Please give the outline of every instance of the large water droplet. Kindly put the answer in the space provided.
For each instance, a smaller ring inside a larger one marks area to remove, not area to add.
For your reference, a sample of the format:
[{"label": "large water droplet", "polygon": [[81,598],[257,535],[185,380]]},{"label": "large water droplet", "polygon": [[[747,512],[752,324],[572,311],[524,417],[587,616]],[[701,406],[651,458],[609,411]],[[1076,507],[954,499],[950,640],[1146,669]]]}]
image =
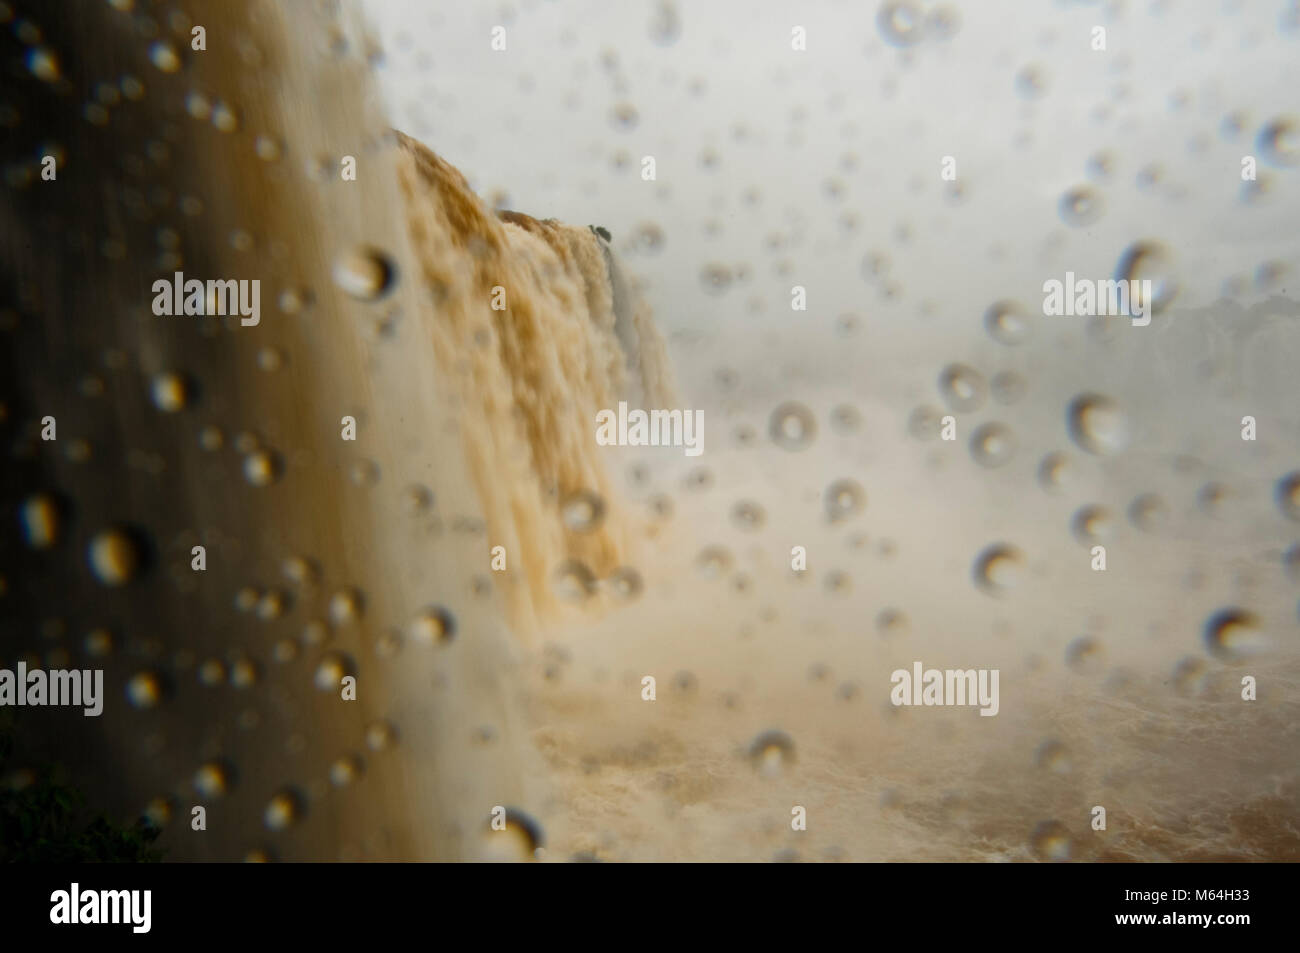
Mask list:
[{"label": "large water droplet", "polygon": [[1247,611],[1236,608],[1226,608],[1215,613],[1205,622],[1204,639],[1208,653],[1225,662],[1237,662],[1258,654],[1266,648],[1266,641],[1261,630],[1258,617]]},{"label": "large water droplet", "polygon": [[1150,307],[1150,314],[1158,314],[1164,311],[1177,294],[1177,285],[1173,277],[1170,256],[1162,245],[1153,241],[1140,241],[1132,244],[1125,250],[1116,268],[1116,280],[1129,281],[1151,280],[1151,302],[1144,302],[1141,289],[1135,299],[1130,299],[1130,308],[1135,314],[1139,307]]},{"label": "large water droplet", "polygon": [[1083,545],[1090,546],[1109,539],[1115,531],[1115,519],[1108,509],[1100,505],[1091,504],[1080,507],[1073,515],[1071,521],[1071,530],[1076,539]]},{"label": "large water droplet", "polygon": [[164,73],[175,73],[181,68],[181,60],[176,50],[170,43],[163,41],[156,41],[149,47],[149,57],[154,66]]},{"label": "large water droplet", "polygon": [[128,682],[126,688],[127,698],[133,707],[143,710],[154,708],[164,699],[164,683],[162,677],[156,672],[147,670],[136,673]]},{"label": "large water droplet", "polygon": [[1068,431],[1071,437],[1078,446],[1090,453],[1098,455],[1118,454],[1128,443],[1128,426],[1126,417],[1116,402],[1107,397],[1096,394],[1084,394],[1075,397],[1068,406],[1066,414]]},{"label": "large water droplet", "polygon": [[334,282],[346,293],[359,300],[374,301],[383,297],[393,287],[395,276],[395,267],[387,256],[380,250],[367,246],[360,246],[343,252],[336,260],[333,269]]},{"label": "large water droplet", "polygon": [[32,549],[46,549],[51,547],[58,541],[61,531],[62,521],[58,501],[51,494],[39,493],[26,498],[20,509],[19,516],[25,541]]},{"label": "large water droplet", "polygon": [[125,585],[137,575],[145,560],[144,544],[139,534],[123,529],[104,530],[92,538],[88,548],[88,561],[95,576],[103,585],[114,587]]},{"label": "large water droplet", "polygon": [[455,638],[457,628],[455,618],[451,612],[442,606],[430,606],[417,614],[410,627],[409,634],[413,640],[427,645],[442,645],[450,642]]},{"label": "large water droplet", "polygon": [[755,769],[762,775],[770,777],[782,774],[795,762],[795,745],[790,736],[782,731],[769,729],[755,738],[749,747],[748,756]]},{"label": "large water droplet", "polygon": [[157,375],[151,380],[150,390],[152,401],[157,409],[166,413],[175,413],[185,408],[189,400],[190,389],[184,376],[173,372],[165,372]]},{"label": "large water droplet", "polygon": [[976,586],[991,595],[1002,595],[1018,583],[1024,566],[1024,556],[1017,548],[1005,543],[995,543],[987,547],[977,556],[973,566],[973,576]]},{"label": "large water droplet", "polygon": [[275,451],[267,449],[258,449],[246,454],[243,463],[243,471],[246,481],[250,484],[257,487],[263,487],[271,485],[278,481],[283,472],[283,463],[279,454]]},{"label": "large water droplet", "polygon": [[480,838],[480,860],[486,862],[526,862],[536,859],[544,841],[543,831],[539,823],[525,812],[513,807],[505,807],[504,816],[500,817],[501,812],[495,811],[496,816],[489,820]]},{"label": "large water droplet", "polygon": [[343,677],[355,675],[355,663],[349,655],[341,652],[331,652],[323,657],[318,664],[314,676],[314,684],[318,690],[339,692]]}]

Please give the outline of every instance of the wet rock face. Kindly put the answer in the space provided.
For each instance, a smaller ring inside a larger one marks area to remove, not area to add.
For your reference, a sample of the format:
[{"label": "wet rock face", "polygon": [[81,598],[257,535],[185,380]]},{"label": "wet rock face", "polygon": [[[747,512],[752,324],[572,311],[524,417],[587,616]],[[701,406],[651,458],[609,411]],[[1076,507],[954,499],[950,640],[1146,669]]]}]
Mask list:
[{"label": "wet rock face", "polygon": [[[127,822],[148,816],[168,859],[456,858],[477,847],[476,828],[490,806],[443,796],[451,779],[415,752],[436,746],[482,750],[450,724],[494,724],[513,703],[493,688],[494,654],[509,648],[492,623],[464,646],[458,637],[505,613],[506,586],[486,588],[481,498],[457,433],[456,388],[439,389],[433,294],[410,243],[399,183],[399,146],[384,117],[363,108],[369,68],[360,58],[321,56],[332,38],[362,48],[360,18],[313,7],[292,13],[235,2],[162,14],[140,4],[91,4],[75,15],[60,6],[8,4],[33,68],[7,94],[4,164],[12,170],[0,225],[3,254],[3,499],[7,525],[1,557],[5,665],[102,671],[105,688],[99,717],[28,706],[14,724],[16,772],[53,762],[70,772],[94,805]],[[509,753],[517,739],[495,728],[493,765],[474,775],[510,793],[518,773]],[[413,638],[404,623],[433,603],[438,637]],[[220,829],[190,830],[191,807],[219,807]],[[374,786],[363,807],[340,793]],[[190,48],[191,28],[203,26],[207,49]],[[54,157],[52,177],[40,178],[42,156]],[[489,233],[458,231],[462,246]]]}]

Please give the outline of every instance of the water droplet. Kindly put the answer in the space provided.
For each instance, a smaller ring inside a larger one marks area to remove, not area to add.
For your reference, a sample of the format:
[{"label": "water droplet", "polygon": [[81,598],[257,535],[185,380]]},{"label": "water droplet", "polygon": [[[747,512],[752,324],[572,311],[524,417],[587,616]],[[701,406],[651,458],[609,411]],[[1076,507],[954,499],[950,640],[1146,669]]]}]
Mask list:
[{"label": "water droplet", "polygon": [[141,537],[130,530],[113,529],[103,531],[92,538],[88,548],[88,561],[95,576],[103,585],[113,587],[125,585],[137,575],[146,558]]},{"label": "water droplet", "polygon": [[584,534],[593,532],[601,526],[604,520],[606,510],[604,501],[600,496],[590,490],[581,490],[569,495],[562,505],[562,516],[565,526],[571,531]]},{"label": "water droplet", "polygon": [[1300,521],[1300,471],[1293,471],[1279,479],[1275,488],[1275,498],[1279,507],[1284,515],[1289,519]]},{"label": "water droplet", "polygon": [[558,597],[567,602],[583,602],[595,593],[597,584],[596,577],[586,565],[576,560],[568,560],[558,567],[553,578],[553,589]]},{"label": "water droplet", "polygon": [[495,818],[491,818],[485,827],[480,839],[480,860],[484,862],[528,862],[538,857],[543,845],[543,832],[540,824],[525,812],[513,807],[505,807],[502,829],[493,829]]},{"label": "water droplet", "polygon": [[1010,461],[1017,447],[1014,435],[1007,426],[996,422],[990,422],[981,425],[973,432],[970,443],[970,451],[976,462],[985,467],[994,468],[1004,465]]},{"label": "water droplet", "polygon": [[379,466],[373,461],[368,459],[363,459],[352,462],[348,469],[349,482],[359,488],[366,488],[376,485],[382,476]]},{"label": "water droplet", "polygon": [[369,302],[382,298],[394,285],[395,267],[382,251],[368,246],[360,246],[343,253],[336,261],[333,268],[333,280],[342,290],[356,299]]},{"label": "water droplet", "polygon": [[1048,82],[1046,73],[1041,66],[1030,65],[1021,69],[1017,74],[1015,80],[1015,87],[1018,94],[1028,100],[1038,99],[1046,93]]},{"label": "water droplet", "polygon": [[909,432],[915,439],[926,440],[936,439],[939,435],[940,423],[943,413],[941,409],[928,405],[915,408],[909,416],[908,425]]},{"label": "water droplet", "polygon": [[780,775],[790,768],[795,763],[795,745],[790,736],[784,732],[777,730],[770,730],[764,732],[755,738],[749,748],[749,758],[755,769],[761,774],[768,777]]},{"label": "water droplet", "polygon": [[[264,161],[269,162],[279,161],[283,154],[283,147],[280,141],[274,137],[262,134],[256,137],[254,147],[256,155]],[[283,302],[281,306],[283,311]]]},{"label": "water droplet", "polygon": [[778,406],[772,413],[769,424],[769,435],[776,445],[786,450],[795,451],[804,449],[811,445],[816,435],[816,421],[811,411],[803,405],[795,402],[787,402]]},{"label": "water droplet", "polygon": [[229,668],[230,686],[240,689],[252,688],[258,681],[259,669],[255,661],[246,657],[240,657],[232,661]]},{"label": "water droplet", "polygon": [[263,487],[271,485],[278,481],[283,472],[283,461],[277,452],[267,449],[259,449],[251,452],[246,455],[243,462],[243,471],[246,481],[250,484],[257,487]]},{"label": "water droplet", "polygon": [[364,760],[358,755],[344,755],[333,762],[330,768],[330,782],[337,787],[345,787],[360,778],[364,771]]},{"label": "water droplet", "polygon": [[234,786],[234,772],[227,762],[220,761],[211,761],[204,764],[197,770],[193,780],[193,785],[200,797],[206,800],[214,800],[228,793]]},{"label": "water droplet", "polygon": [[896,47],[908,47],[919,43],[924,37],[925,18],[919,7],[910,0],[890,0],[881,6],[877,13],[876,20],[877,27],[885,42]]},{"label": "water droplet", "polygon": [[1165,310],[1177,294],[1177,285],[1172,276],[1172,267],[1169,254],[1160,243],[1152,241],[1140,241],[1132,244],[1126,249],[1116,267],[1116,280],[1127,281],[1151,280],[1151,302],[1144,302],[1140,288],[1135,300],[1130,299],[1130,309],[1135,312],[1140,308],[1149,306],[1151,314],[1159,314]]},{"label": "water droplet", "polygon": [[730,570],[733,563],[733,558],[730,552],[722,546],[710,545],[701,550],[696,560],[696,566],[699,572],[706,578],[714,579],[719,578]]},{"label": "water droplet", "polygon": [[1068,862],[1072,854],[1072,843],[1067,829],[1058,821],[1043,821],[1036,826],[1030,837],[1030,845],[1036,857],[1043,862]]},{"label": "water droplet", "polygon": [[295,556],[286,559],[282,565],[282,571],[285,577],[298,586],[304,588],[313,588],[319,580],[321,575],[319,567],[315,562],[305,557]]},{"label": "water droplet", "polygon": [[1033,327],[1028,313],[1023,305],[1016,301],[1004,300],[993,303],[985,312],[984,323],[989,334],[995,341],[1010,346],[1023,345],[1032,335]]},{"label": "water droplet", "polygon": [[1050,492],[1060,492],[1068,480],[1068,476],[1071,465],[1068,457],[1062,453],[1054,452],[1046,455],[1040,463],[1038,470],[1038,479],[1041,486]]},{"label": "water droplet", "polygon": [[185,103],[186,112],[193,118],[205,122],[211,115],[211,102],[205,95],[197,91],[192,91],[186,96]]},{"label": "water droplet", "polygon": [[150,389],[152,401],[157,409],[166,413],[175,413],[185,408],[189,398],[189,390],[186,379],[178,373],[168,372],[156,375],[152,380]]},{"label": "water droplet", "polygon": [[866,506],[866,492],[856,481],[846,478],[834,482],[826,488],[824,506],[828,519],[833,523],[845,520],[859,513]]},{"label": "water droplet", "polygon": [[404,489],[402,495],[402,504],[407,513],[413,516],[421,515],[433,506],[434,498],[433,492],[423,486],[417,485],[411,485]]},{"label": "water droplet", "polygon": [[671,517],[674,510],[672,498],[664,494],[656,494],[647,499],[647,505],[654,517],[660,520],[665,520]]},{"label": "water droplet", "polygon": [[268,803],[263,816],[264,824],[269,830],[278,831],[285,829],[298,821],[305,812],[305,801],[299,792],[291,788],[286,788],[274,795]]},{"label": "water droplet", "polygon": [[1263,651],[1266,645],[1258,617],[1247,611],[1236,608],[1227,608],[1214,613],[1206,622],[1204,630],[1204,640],[1209,654],[1227,663],[1242,661]]},{"label": "water droplet", "polygon": [[910,626],[908,618],[902,611],[892,608],[885,608],[877,615],[876,626],[879,633],[882,637],[893,637],[906,634]]},{"label": "water droplet", "polygon": [[1136,528],[1148,532],[1153,532],[1163,526],[1168,520],[1169,512],[1167,506],[1161,497],[1154,493],[1144,493],[1135,498],[1128,507],[1128,516],[1130,521]]},{"label": "water droplet", "polygon": [[1090,636],[1080,636],[1072,641],[1067,647],[1065,654],[1066,665],[1072,670],[1084,674],[1090,674],[1100,671],[1104,663],[1104,652],[1101,643],[1096,639]]},{"label": "water droplet", "polygon": [[754,531],[760,529],[765,521],[765,512],[760,505],[751,501],[741,501],[732,506],[731,517],[733,523],[737,528],[748,531]]},{"label": "water droplet", "polygon": [[149,57],[154,66],[164,73],[173,73],[178,71],[182,65],[176,50],[170,43],[163,41],[156,41],[149,47]]},{"label": "water droplet", "polygon": [[227,678],[226,667],[219,659],[209,658],[200,663],[197,670],[197,676],[200,683],[208,687],[215,687],[221,685]]},{"label": "water droplet", "polygon": [[1027,391],[1027,383],[1024,377],[1014,371],[1003,371],[993,377],[990,384],[990,390],[995,401],[1003,405],[1014,405],[1022,399]]},{"label": "water droplet", "polygon": [[221,449],[224,445],[225,441],[223,430],[215,426],[210,425],[205,427],[200,431],[199,438],[199,444],[202,449],[208,452],[214,452]]},{"label": "water droplet", "polygon": [[649,254],[656,254],[664,248],[665,237],[661,228],[656,224],[646,222],[637,226],[632,233],[633,246],[637,251]]},{"label": "water droplet", "polygon": [[1041,743],[1035,751],[1034,762],[1036,767],[1056,773],[1068,773],[1072,767],[1069,757],[1068,750],[1064,744],[1054,739],[1048,739]]},{"label": "water droplet", "polygon": [[650,22],[649,32],[652,42],[659,46],[669,46],[676,42],[681,32],[681,21],[676,6],[670,2],[661,2],[656,5],[655,13]]},{"label": "water droplet", "polygon": [[1017,584],[1022,573],[1024,562],[1023,554],[1016,547],[1003,543],[996,543],[985,548],[977,557],[973,566],[973,575],[976,585],[990,595],[1002,595]]},{"label": "water droplet", "polygon": [[926,36],[938,40],[948,40],[955,36],[960,30],[961,20],[960,14],[956,8],[944,5],[934,7],[930,12],[926,22]]},{"label": "water droplet", "polygon": [[236,131],[239,126],[238,116],[230,105],[224,102],[218,102],[214,107],[211,114],[212,125],[221,132],[228,133]]},{"label": "water droplet", "polygon": [[339,691],[344,677],[355,676],[355,663],[351,656],[341,652],[331,652],[324,656],[319,662],[314,675],[314,683],[317,689],[324,691]]},{"label": "water droplet", "polygon": [[1079,227],[1092,224],[1100,218],[1104,210],[1104,202],[1100,194],[1088,186],[1077,186],[1064,193],[1060,199],[1059,208],[1061,217],[1067,225]]},{"label": "water droplet", "polygon": [[23,529],[24,539],[29,547],[40,550],[52,547],[59,539],[62,526],[60,507],[56,498],[49,494],[39,493],[27,498],[22,505],[18,516]]},{"label": "water droplet", "polygon": [[53,83],[60,79],[61,73],[57,55],[51,50],[44,47],[32,48],[27,54],[26,59],[27,67],[32,74],[44,82]]},{"label": "water droplet", "polygon": [[451,612],[442,606],[431,606],[418,613],[411,624],[409,634],[413,640],[429,645],[447,644],[455,638],[457,628],[455,618]]},{"label": "water droplet", "polygon": [[985,402],[987,389],[984,379],[976,370],[961,364],[950,364],[942,370],[938,382],[940,394],[951,409],[955,411],[973,411],[979,409]]},{"label": "water droplet", "polygon": [[700,280],[705,292],[716,296],[725,293],[731,286],[733,279],[732,270],[726,266],[714,263],[706,266],[701,272]]},{"label": "water droplet", "polygon": [[860,430],[862,423],[862,418],[860,413],[853,405],[843,404],[833,408],[830,413],[831,428],[838,433],[844,435],[854,434]]},{"label": "water droplet", "polygon": [[629,602],[634,600],[643,592],[644,585],[641,575],[634,569],[630,567],[620,567],[613,572],[607,580],[607,585],[609,589],[620,602]]},{"label": "water droplet", "polygon": [[1078,508],[1071,519],[1071,530],[1076,539],[1085,546],[1090,546],[1108,539],[1115,533],[1115,521],[1109,510],[1102,506],[1089,504]]},{"label": "water droplet", "polygon": [[1204,690],[1207,671],[1205,663],[1199,658],[1189,656],[1182,659],[1175,667],[1173,673],[1173,680],[1175,691],[1182,695],[1198,695]]},{"label": "water droplet", "polygon": [[101,628],[92,631],[87,634],[84,641],[84,647],[87,654],[94,658],[104,658],[111,654],[113,646],[113,639],[112,634],[109,630]]},{"label": "water droplet", "polygon": [[366,744],[371,750],[376,752],[386,750],[396,743],[397,738],[396,731],[392,725],[386,721],[381,720],[371,724],[366,731]]},{"label": "water droplet", "polygon": [[1118,453],[1128,444],[1128,427],[1126,417],[1116,403],[1108,397],[1095,394],[1084,394],[1075,397],[1070,403],[1066,412],[1068,432],[1075,443],[1087,452],[1098,455],[1108,455]]},{"label": "water droplet", "polygon": [[161,678],[155,671],[142,671],[137,673],[128,681],[126,689],[127,698],[133,707],[144,710],[154,708],[162,701],[164,693],[164,684]]},{"label": "water droplet", "polygon": [[1295,543],[1286,550],[1282,559],[1284,570],[1290,577],[1294,581],[1300,582],[1300,543]]},{"label": "water droplet", "polygon": [[1260,153],[1274,166],[1288,167],[1300,164],[1300,122],[1291,117],[1278,117],[1262,127],[1257,137],[1257,146]]},{"label": "water droplet", "polygon": [[336,626],[344,626],[358,622],[364,611],[364,596],[359,589],[352,588],[345,588],[333,593],[329,605],[329,615],[332,623]]}]

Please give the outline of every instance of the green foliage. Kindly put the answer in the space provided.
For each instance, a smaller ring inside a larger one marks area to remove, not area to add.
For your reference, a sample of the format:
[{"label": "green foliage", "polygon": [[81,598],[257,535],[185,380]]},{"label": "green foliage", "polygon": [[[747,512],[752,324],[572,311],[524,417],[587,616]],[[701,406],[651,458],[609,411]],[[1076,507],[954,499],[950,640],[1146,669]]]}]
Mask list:
[{"label": "green foliage", "polygon": [[[45,768],[24,784],[0,783],[0,862],[20,863],[108,862],[113,863],[158,862],[163,852],[152,847],[160,831],[142,822],[130,827],[116,824],[101,813],[86,821],[85,800],[81,792],[60,780],[56,770]],[[0,723],[0,780],[9,776],[14,748],[12,726],[4,718]]]}]

